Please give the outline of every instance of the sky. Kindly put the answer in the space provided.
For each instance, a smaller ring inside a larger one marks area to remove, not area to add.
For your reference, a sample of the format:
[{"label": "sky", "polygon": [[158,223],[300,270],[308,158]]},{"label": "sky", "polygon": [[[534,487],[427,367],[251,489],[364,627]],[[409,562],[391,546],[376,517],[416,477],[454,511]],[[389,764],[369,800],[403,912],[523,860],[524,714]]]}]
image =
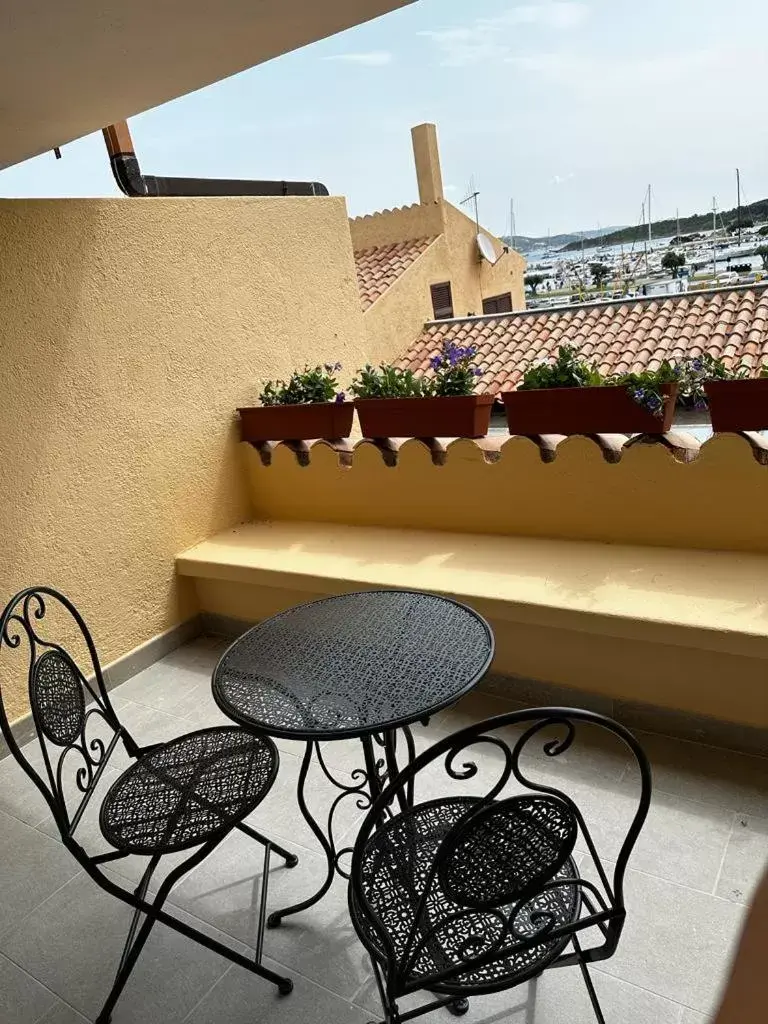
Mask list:
[{"label": "sky", "polygon": [[[646,185],[653,184],[653,219],[699,212],[736,205],[735,167],[740,167],[746,202],[768,197],[768,133],[765,128],[768,4],[760,0],[418,0],[414,4],[131,118],[130,125],[143,171],[149,174],[318,180],[346,198],[351,216],[417,201],[409,128],[427,120],[438,126],[447,198],[458,204],[472,186],[479,191],[480,221],[496,234],[508,233],[510,199],[514,199],[518,234],[539,235],[638,222]],[[117,194],[100,134],[64,146],[60,162],[49,153],[0,172],[0,196],[107,196]]]}]

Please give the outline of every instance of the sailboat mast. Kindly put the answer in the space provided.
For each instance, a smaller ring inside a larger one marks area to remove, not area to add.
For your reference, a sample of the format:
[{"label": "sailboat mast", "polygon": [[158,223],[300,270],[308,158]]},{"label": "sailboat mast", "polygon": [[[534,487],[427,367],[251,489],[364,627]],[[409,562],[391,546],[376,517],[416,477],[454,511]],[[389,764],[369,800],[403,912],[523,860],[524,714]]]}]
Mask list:
[{"label": "sailboat mast", "polygon": [[510,225],[511,247],[514,251],[516,247],[516,228],[514,206],[514,200],[513,197],[510,201]]},{"label": "sailboat mast", "polygon": [[712,247],[713,271],[714,278],[717,279],[716,256],[716,220],[717,210],[716,197],[713,196],[713,224]]},{"label": "sailboat mast", "polygon": [[649,183],[648,188],[648,238],[649,248],[653,247],[652,246],[652,226],[651,203],[651,186]]},{"label": "sailboat mast", "polygon": [[736,168],[737,194],[737,221],[738,243],[739,247],[741,244],[741,201],[740,178],[740,172],[739,168]]},{"label": "sailboat mast", "polygon": [[[649,271],[648,240],[645,236],[645,232],[643,232],[644,238],[643,238],[645,262],[646,266],[646,275]],[[646,224],[646,211],[645,198],[642,204],[642,221],[644,228]]]},{"label": "sailboat mast", "polygon": [[679,207],[676,211],[676,236],[677,234],[676,240],[679,245],[680,243],[681,235],[680,235],[679,212]]}]

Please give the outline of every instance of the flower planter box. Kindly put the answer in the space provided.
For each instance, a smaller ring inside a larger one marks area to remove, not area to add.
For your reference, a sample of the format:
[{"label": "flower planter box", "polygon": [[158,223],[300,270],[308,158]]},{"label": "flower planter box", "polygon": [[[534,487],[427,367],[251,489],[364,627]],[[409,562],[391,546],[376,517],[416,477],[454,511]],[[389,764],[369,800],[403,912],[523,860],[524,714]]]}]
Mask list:
[{"label": "flower planter box", "polygon": [[704,387],[708,401],[713,432],[754,431],[768,429],[768,378],[705,382]]},{"label": "flower planter box", "polygon": [[493,395],[470,395],[423,398],[356,399],[355,403],[363,436],[371,438],[396,437],[482,437],[488,433],[493,402]]},{"label": "flower planter box", "polygon": [[348,437],[351,432],[354,409],[353,402],[339,403],[323,403],[239,408],[242,441],[259,442],[271,440],[304,440],[324,438],[331,439]]},{"label": "flower planter box", "polygon": [[663,433],[670,430],[674,414],[677,384],[667,384],[662,389],[665,399],[662,417],[656,415],[634,400],[626,386],[607,386],[511,391],[502,394],[510,434],[526,435],[559,434],[632,433]]}]

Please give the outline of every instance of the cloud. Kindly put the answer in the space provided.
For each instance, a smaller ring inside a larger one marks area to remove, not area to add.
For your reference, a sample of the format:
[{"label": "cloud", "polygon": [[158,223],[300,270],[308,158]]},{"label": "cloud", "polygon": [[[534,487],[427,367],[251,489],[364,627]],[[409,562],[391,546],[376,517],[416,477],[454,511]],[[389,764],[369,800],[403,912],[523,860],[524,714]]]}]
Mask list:
[{"label": "cloud", "polygon": [[558,186],[563,184],[574,178],[575,176],[573,172],[563,175],[555,174],[551,180],[551,184]]},{"label": "cloud", "polygon": [[380,67],[392,63],[393,59],[393,54],[388,51],[372,51],[368,52],[354,52],[338,54],[326,57],[326,60],[338,61],[371,67]]},{"label": "cloud", "polygon": [[441,54],[441,66],[462,67],[493,61],[503,61],[511,58],[513,54],[509,33],[509,29],[525,25],[538,27],[552,31],[566,31],[577,27],[585,21],[591,11],[587,4],[573,0],[546,1],[542,2],[518,4],[502,14],[492,18],[479,18],[467,26],[420,32],[420,34],[432,40]]}]

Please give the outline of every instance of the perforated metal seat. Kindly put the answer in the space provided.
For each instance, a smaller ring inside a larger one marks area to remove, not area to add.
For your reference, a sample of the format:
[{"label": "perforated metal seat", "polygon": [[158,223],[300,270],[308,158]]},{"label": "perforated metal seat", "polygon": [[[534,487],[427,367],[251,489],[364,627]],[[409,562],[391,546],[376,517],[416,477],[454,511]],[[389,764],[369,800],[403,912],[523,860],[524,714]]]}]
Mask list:
[{"label": "perforated metal seat", "polygon": [[253,811],[269,790],[275,777],[278,761],[274,745],[264,737],[249,734],[240,728],[224,726],[188,734],[146,753],[120,776],[110,789],[100,809],[100,825],[105,838],[117,849],[136,854],[170,853],[196,846],[226,831]]},{"label": "perforated metal seat", "polygon": [[[370,957],[385,1017],[379,1024],[401,1024],[445,1006],[457,1016],[467,1012],[470,997],[509,989],[556,967],[579,966],[598,1024],[606,1024],[588,966],[614,955],[625,923],[624,878],[628,860],[649,811],[651,787],[649,762],[634,737],[622,725],[583,709],[533,708],[511,712],[467,727],[438,741],[411,761],[378,796],[362,821],[353,852],[348,897],[353,924]],[[562,789],[536,778],[546,763],[538,756],[521,758],[540,743],[543,757],[557,759],[572,747],[583,723],[592,737],[597,728],[611,734],[634,759],[639,777],[637,804],[609,876],[584,815],[568,792],[567,779]],[[399,1001],[419,995],[428,1000],[402,1010]],[[572,855],[577,842],[586,851],[577,871]],[[468,792],[450,794],[453,782],[472,787]],[[419,787],[424,786],[426,799],[418,802]]]},{"label": "perforated metal seat", "polygon": [[[581,910],[578,888],[569,882],[578,876],[570,851],[574,842],[547,848],[542,842],[549,831],[536,812],[545,799],[525,797],[527,816],[510,814],[506,807],[473,798],[457,798],[429,801],[397,816],[370,837],[362,854],[360,881],[367,905],[363,913],[351,890],[350,908],[356,925],[386,961],[385,942],[392,943],[388,955],[406,962],[409,948],[416,952],[408,972],[410,980],[434,976],[493,950],[499,955],[485,966],[458,975],[450,983],[429,985],[433,991],[460,994],[469,989],[474,994],[504,988],[537,974],[561,953],[569,938],[543,942],[526,950],[512,949],[537,932],[544,914],[560,926],[576,921]],[[512,898],[506,907],[489,897],[488,885],[500,882],[500,859],[485,816],[476,812],[495,810],[497,824],[518,824],[517,828],[503,830],[504,881],[511,889],[520,886],[520,868],[535,882],[561,880],[564,885],[544,890],[537,886],[528,902]],[[371,915],[379,919],[388,940],[379,935]],[[481,848],[471,842],[470,827],[481,840]],[[510,947],[509,956],[503,957],[504,947]]]}]

